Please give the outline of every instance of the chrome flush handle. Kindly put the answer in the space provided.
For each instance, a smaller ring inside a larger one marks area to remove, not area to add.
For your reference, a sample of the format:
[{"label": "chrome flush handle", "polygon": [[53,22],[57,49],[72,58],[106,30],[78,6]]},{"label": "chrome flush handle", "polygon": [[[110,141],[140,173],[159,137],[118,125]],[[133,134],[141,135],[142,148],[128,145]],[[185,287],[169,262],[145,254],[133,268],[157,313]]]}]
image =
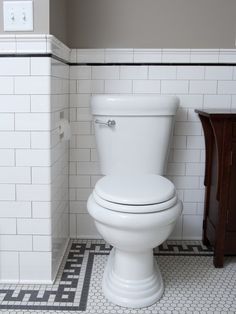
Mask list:
[{"label": "chrome flush handle", "polygon": [[96,119],[95,122],[96,124],[105,125],[109,127],[112,127],[116,125],[116,124],[115,120],[108,120],[107,122]]}]

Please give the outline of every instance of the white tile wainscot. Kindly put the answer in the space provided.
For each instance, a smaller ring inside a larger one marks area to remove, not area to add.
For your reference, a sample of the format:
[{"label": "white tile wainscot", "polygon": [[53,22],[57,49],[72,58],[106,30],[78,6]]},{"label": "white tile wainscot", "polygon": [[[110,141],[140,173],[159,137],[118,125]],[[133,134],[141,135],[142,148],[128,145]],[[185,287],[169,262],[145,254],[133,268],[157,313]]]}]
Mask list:
[{"label": "white tile wainscot", "polygon": [[[99,236],[86,210],[87,199],[97,181],[101,177],[100,173],[90,109],[90,98],[93,93],[117,93],[140,94],[144,93],[176,95],[180,98],[180,106],[176,118],[176,124],[169,159],[167,175],[176,185],[178,193],[184,204],[184,210],[171,237],[173,239],[200,239],[203,212],[204,190],[203,183],[205,155],[203,134],[200,123],[193,109],[213,107],[236,108],[236,70],[234,65],[222,65],[222,63],[236,63],[236,49],[70,49],[51,35],[40,34],[38,35],[0,35],[0,54],[52,54],[78,65],[69,66],[48,56],[40,57],[0,57],[0,266],[0,282],[51,282],[54,277],[61,259],[68,237],[68,217],[70,221],[70,236],[95,238]],[[70,143],[69,170],[67,165],[68,157],[68,142],[60,141],[57,130],[60,114],[70,118],[72,134]],[[101,63],[101,66],[90,66],[85,63]],[[70,215],[68,215],[68,196],[70,201]],[[211,67],[203,63],[215,63]],[[69,173],[69,197],[68,194],[68,171]],[[107,66],[106,62],[117,64]],[[161,63],[174,63],[169,65]]]},{"label": "white tile wainscot", "polygon": [[66,246],[69,235],[68,173],[68,149],[69,143],[61,141],[57,130],[61,112],[68,118],[69,110],[69,66],[45,56],[46,57],[0,57],[0,188],[0,282],[41,283],[51,283],[54,279]]},{"label": "white tile wainscot", "polygon": [[[153,65],[137,66],[108,65],[99,66],[71,65],[70,76],[72,85],[78,87],[73,89],[70,95],[70,115],[72,126],[72,136],[70,146],[70,232],[72,237],[94,238],[99,236],[86,210],[86,201],[96,182],[101,177],[98,162],[92,120],[90,113],[90,98],[93,93],[122,93],[135,94],[146,93],[172,95],[177,95],[180,99],[180,107],[177,114],[173,140],[169,158],[167,173],[168,178],[173,181],[184,206],[183,214],[180,218],[172,235],[171,239],[201,239],[204,193],[203,178],[204,174],[205,150],[202,128],[199,119],[194,112],[194,108],[204,108],[208,107],[229,108],[236,106],[236,100],[235,96],[236,90],[236,67],[228,65],[222,66],[196,65],[187,65],[183,66],[175,65]],[[219,51],[213,51],[212,54],[197,50],[192,52],[191,62],[205,60],[209,62],[216,62]],[[135,60],[149,61],[149,56],[154,60],[159,60],[160,54],[155,51],[150,55],[150,51],[143,51],[135,53]],[[87,60],[80,49],[77,58],[81,61],[88,60],[92,62],[92,49],[87,56]],[[168,56],[163,59],[172,58],[169,50]],[[123,56],[117,58],[116,62],[119,63]],[[112,58],[113,62],[117,54],[113,53]],[[162,50],[162,54],[167,52]]]}]

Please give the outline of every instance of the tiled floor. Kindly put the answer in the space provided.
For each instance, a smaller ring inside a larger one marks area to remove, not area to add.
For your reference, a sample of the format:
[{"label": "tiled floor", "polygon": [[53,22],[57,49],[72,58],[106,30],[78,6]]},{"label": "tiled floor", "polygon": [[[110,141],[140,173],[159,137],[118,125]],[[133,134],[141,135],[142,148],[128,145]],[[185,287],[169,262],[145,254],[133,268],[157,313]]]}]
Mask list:
[{"label": "tiled floor", "polygon": [[0,285],[0,313],[56,313],[79,313],[90,314],[94,313],[121,314],[153,314],[162,313],[166,314],[189,313],[219,313],[230,314],[236,313],[236,257],[227,257],[224,269],[214,269],[212,262],[212,252],[197,241],[169,241],[154,252],[160,266],[165,283],[165,293],[161,300],[149,308],[132,310],[113,305],[104,298],[101,289],[101,283],[104,267],[111,247],[101,240],[72,240],[67,254],[67,258],[62,265],[57,281],[54,285],[41,286],[37,285],[26,286],[8,285]]}]

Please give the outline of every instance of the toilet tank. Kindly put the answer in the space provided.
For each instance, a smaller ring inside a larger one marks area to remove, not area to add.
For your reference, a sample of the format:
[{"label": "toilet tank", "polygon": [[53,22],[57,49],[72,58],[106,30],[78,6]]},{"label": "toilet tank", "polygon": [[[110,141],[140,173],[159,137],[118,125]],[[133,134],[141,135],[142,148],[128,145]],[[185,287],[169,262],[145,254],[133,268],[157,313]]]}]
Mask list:
[{"label": "toilet tank", "polygon": [[173,132],[174,120],[178,105],[178,98],[173,96],[128,95],[94,95],[91,99],[91,109],[93,118],[97,148],[100,165],[101,173],[105,175],[128,174],[144,174],[149,173],[163,175],[167,164],[169,148]]}]

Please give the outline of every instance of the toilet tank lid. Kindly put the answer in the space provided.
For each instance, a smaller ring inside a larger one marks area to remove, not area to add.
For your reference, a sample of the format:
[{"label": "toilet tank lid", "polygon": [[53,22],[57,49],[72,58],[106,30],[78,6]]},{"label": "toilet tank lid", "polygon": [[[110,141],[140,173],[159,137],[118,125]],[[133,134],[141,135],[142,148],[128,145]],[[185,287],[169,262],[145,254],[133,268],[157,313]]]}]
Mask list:
[{"label": "toilet tank lid", "polygon": [[129,205],[146,205],[157,204],[165,202],[169,200],[175,196],[175,188],[172,182],[162,176],[149,174],[151,175],[128,175],[124,176],[110,175],[104,177],[97,182],[95,186],[95,193],[101,198],[109,202],[120,204]]},{"label": "toilet tank lid", "polygon": [[148,95],[93,95],[91,99],[91,110],[93,115],[105,115],[130,116],[134,115],[135,116],[140,115],[144,116],[175,115],[178,107],[179,102],[179,98],[174,96]]}]

